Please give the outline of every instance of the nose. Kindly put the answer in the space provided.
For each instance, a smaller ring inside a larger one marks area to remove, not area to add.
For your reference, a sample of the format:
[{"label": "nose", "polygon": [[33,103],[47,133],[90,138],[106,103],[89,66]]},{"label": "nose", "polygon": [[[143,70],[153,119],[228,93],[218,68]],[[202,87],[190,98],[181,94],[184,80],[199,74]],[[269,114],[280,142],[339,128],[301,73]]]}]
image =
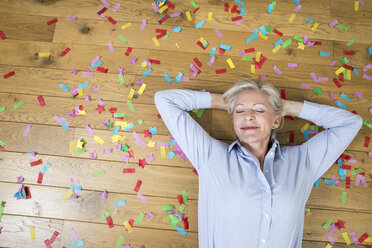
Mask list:
[{"label": "nose", "polygon": [[248,110],[245,112],[244,119],[244,120],[249,121],[254,119],[254,114],[253,110]]}]

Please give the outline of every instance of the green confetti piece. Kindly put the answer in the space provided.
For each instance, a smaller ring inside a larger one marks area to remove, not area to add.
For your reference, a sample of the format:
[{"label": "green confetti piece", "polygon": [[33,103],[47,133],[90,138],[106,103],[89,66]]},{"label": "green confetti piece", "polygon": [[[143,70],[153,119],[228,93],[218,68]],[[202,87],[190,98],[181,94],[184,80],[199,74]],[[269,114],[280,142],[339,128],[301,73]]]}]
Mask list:
[{"label": "green confetti piece", "polygon": [[2,112],[6,110],[6,107],[4,106],[0,108],[0,112]]},{"label": "green confetti piece", "polygon": [[99,176],[105,174],[105,171],[104,170],[100,170],[93,173],[93,175],[94,177]]},{"label": "green confetti piece", "polygon": [[87,151],[83,148],[80,149],[76,150],[75,149],[74,154],[77,155],[81,154]]},{"label": "green confetti piece", "polygon": [[318,95],[322,94],[321,88],[320,88],[316,86],[315,87],[313,91],[316,95]]},{"label": "green confetti piece", "polygon": [[276,1],[272,1],[273,8],[274,10],[274,6],[275,7],[277,2]]},{"label": "green confetti piece", "polygon": [[363,120],[363,124],[371,129],[372,129],[372,123],[367,122],[369,121]]},{"label": "green confetti piece", "polygon": [[120,84],[124,84],[125,83],[124,79],[123,74],[118,74],[119,79],[120,83]]},{"label": "green confetti piece", "polygon": [[187,191],[186,190],[182,190],[181,195],[182,193],[183,202],[187,202],[188,200]]},{"label": "green confetti piece", "polygon": [[348,27],[344,26],[345,25],[338,24],[337,27],[346,31],[348,31]]},{"label": "green confetti piece", "polygon": [[245,61],[253,61],[253,58],[250,56],[242,56],[242,60]]},{"label": "green confetti piece", "polygon": [[26,198],[26,194],[25,189],[24,187],[21,192],[22,192],[22,195],[24,199]]},{"label": "green confetti piece", "polygon": [[141,119],[138,120],[139,125],[142,125],[143,124],[143,120]]},{"label": "green confetti piece", "polygon": [[347,78],[347,70],[345,70],[342,72],[345,79]]},{"label": "green confetti piece", "polygon": [[192,0],[190,3],[196,10],[198,7],[198,5],[194,2],[196,1]]},{"label": "green confetti piece", "polygon": [[347,57],[343,57],[345,58],[341,58],[341,62],[344,64],[348,64],[349,61]]},{"label": "green confetti piece", "polygon": [[181,205],[178,210],[179,213],[182,213],[186,207],[186,205],[182,204]]},{"label": "green confetti piece", "polygon": [[136,221],[136,224],[139,225],[140,225],[140,224],[145,216],[145,215],[142,211]]},{"label": "green confetti piece", "polygon": [[116,245],[116,248],[121,248],[124,240],[124,236],[122,235],[121,234]]},{"label": "green confetti piece", "polygon": [[20,101],[20,102],[14,105],[13,108],[16,109],[23,105],[24,103],[24,101]]},{"label": "green confetti piece", "polygon": [[0,146],[5,147],[5,143],[1,140],[0,141]]},{"label": "green confetti piece", "polygon": [[288,47],[292,42],[292,39],[289,39],[285,41],[282,43],[282,49],[284,49]]},{"label": "green confetti piece", "polygon": [[169,205],[164,205],[163,208],[164,211],[167,212],[172,210],[176,208],[175,207],[174,205],[167,204]]},{"label": "green confetti piece", "polygon": [[167,31],[167,34],[161,38],[163,41],[166,41],[170,33],[171,32]]},{"label": "green confetti piece", "polygon": [[351,175],[356,175],[362,172],[362,169],[360,168],[356,170],[352,170],[351,172]]},{"label": "green confetti piece", "polygon": [[178,215],[173,214],[175,215],[171,214],[173,215],[169,215],[168,214],[167,219],[170,224],[172,228],[176,228],[174,227],[178,224],[179,220],[177,216]]},{"label": "green confetti piece", "polygon": [[346,45],[350,47],[355,41],[355,40],[353,37],[351,40],[346,43]]},{"label": "green confetti piece", "polygon": [[129,150],[129,146],[128,148],[127,144],[123,144],[121,148],[122,151],[124,152],[128,152]]},{"label": "green confetti piece", "polygon": [[1,201],[0,206],[0,220],[1,222],[3,212],[5,205],[6,202],[5,201]]},{"label": "green confetti piece", "polygon": [[198,118],[201,118],[205,110],[206,109],[199,109],[197,115]]},{"label": "green confetti piece", "polygon": [[70,98],[74,98],[80,94],[78,93],[76,94],[71,96]]},{"label": "green confetti piece", "polygon": [[128,100],[127,103],[128,106],[131,112],[134,112],[135,110],[133,106],[132,101]]},{"label": "green confetti piece", "polygon": [[333,222],[333,221],[330,217],[323,226],[323,229],[327,229]]},{"label": "green confetti piece", "polygon": [[347,192],[342,192],[341,200],[341,204],[345,204],[346,202],[346,200]]},{"label": "green confetti piece", "polygon": [[127,115],[123,112],[121,113],[114,113],[114,117],[116,118],[117,117],[124,117]]},{"label": "green confetti piece", "polygon": [[122,42],[126,44],[128,41],[120,34],[118,37]]},{"label": "green confetti piece", "polygon": [[104,213],[101,217],[101,219],[105,219],[109,216],[111,216],[113,211],[112,210],[108,210],[108,211]]},{"label": "green confetti piece", "polygon": [[266,31],[269,33],[271,33],[272,32],[274,28],[273,27],[269,25],[269,26],[266,27]]},{"label": "green confetti piece", "polygon": [[302,39],[296,35],[294,35],[294,39],[301,43],[303,43],[303,39]]}]

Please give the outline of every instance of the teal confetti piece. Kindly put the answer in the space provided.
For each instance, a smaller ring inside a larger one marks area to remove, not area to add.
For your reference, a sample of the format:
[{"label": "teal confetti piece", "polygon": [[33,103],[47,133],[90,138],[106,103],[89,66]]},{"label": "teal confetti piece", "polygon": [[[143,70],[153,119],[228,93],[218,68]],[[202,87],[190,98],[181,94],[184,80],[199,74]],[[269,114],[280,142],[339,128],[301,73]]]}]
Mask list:
[{"label": "teal confetti piece", "polygon": [[114,202],[114,207],[123,206],[127,204],[128,203],[124,200],[120,201],[118,201]]},{"label": "teal confetti piece", "polygon": [[119,40],[120,40],[125,44],[128,42],[121,34],[118,36]]},{"label": "teal confetti piece", "polygon": [[174,80],[176,81],[174,82],[179,82],[179,81],[183,75],[182,71],[181,73],[180,71]]},{"label": "teal confetti piece", "polygon": [[330,55],[330,53],[324,52],[319,52],[320,56],[324,56],[329,57]]},{"label": "teal confetti piece", "polygon": [[180,32],[182,30],[180,26],[175,26],[175,28],[174,26],[172,30],[175,32]]},{"label": "teal confetti piece", "polygon": [[176,226],[175,229],[184,236],[186,236],[187,232],[188,231],[186,231],[182,228],[180,226]]},{"label": "teal confetti piece", "polygon": [[311,17],[311,19],[306,18],[308,19],[303,19],[306,21],[310,23],[313,23],[314,21]]},{"label": "teal confetti piece", "polygon": [[45,174],[46,171],[51,165],[48,161],[40,171],[42,174]]},{"label": "teal confetti piece", "polygon": [[372,55],[372,47],[368,47],[368,54],[371,55]]},{"label": "teal confetti piece", "polygon": [[345,110],[348,108],[344,105],[344,104],[337,100],[336,103],[337,106]]},{"label": "teal confetti piece", "polygon": [[305,140],[308,140],[309,139],[307,130],[303,130],[303,132]]},{"label": "teal confetti piece", "polygon": [[263,25],[259,27],[260,30],[263,35],[266,36],[268,35],[266,31],[264,26]]},{"label": "teal confetti piece", "polygon": [[128,100],[127,103],[127,104],[131,112],[134,112],[135,110],[134,105],[133,107],[132,101]]},{"label": "teal confetti piece", "polygon": [[[115,135],[120,129],[120,127],[118,124],[111,133],[111,136]],[[124,116],[125,118],[125,114],[124,112]]]},{"label": "teal confetti piece", "polygon": [[82,190],[82,186],[72,185],[70,185],[70,189],[76,191],[81,191]]},{"label": "teal confetti piece", "polygon": [[91,65],[92,68],[94,68],[98,66],[103,64],[103,62],[102,61],[98,61],[92,64]]},{"label": "teal confetti piece", "polygon": [[334,181],[330,180],[325,178],[324,181],[324,183],[330,185],[331,186],[335,186],[336,185]]},{"label": "teal confetti piece", "polygon": [[235,4],[236,3],[242,6],[245,6],[245,3],[239,0],[235,0]]},{"label": "teal confetti piece", "polygon": [[168,154],[168,159],[172,159],[175,155],[176,154],[172,151],[171,150]]},{"label": "teal confetti piece", "polygon": [[60,88],[61,88],[67,92],[71,91],[70,90],[70,88],[62,83],[60,83]]},{"label": "teal confetti piece", "polygon": [[194,26],[196,27],[194,28],[198,29],[206,23],[204,22],[206,21],[202,20]]},{"label": "teal confetti piece", "polygon": [[321,178],[320,178],[315,182],[314,186],[317,188],[319,188],[319,185],[321,181]]},{"label": "teal confetti piece", "polygon": [[219,47],[222,49],[227,50],[231,50],[231,46],[225,45],[221,43]]},{"label": "teal confetti piece", "polygon": [[171,84],[172,80],[167,73],[164,73],[163,76],[169,84],[170,82]]},{"label": "teal confetti piece", "polygon": [[89,82],[86,82],[77,86],[78,89],[82,89],[88,86],[89,84]]},{"label": "teal confetti piece", "polygon": [[240,12],[240,16],[244,17],[243,16],[245,15],[246,7],[242,7]]},{"label": "teal confetti piece", "polygon": [[269,4],[267,11],[270,15],[273,9],[273,4]]},{"label": "teal confetti piece", "polygon": [[72,242],[72,247],[84,246],[85,244],[84,240],[78,240],[80,241],[76,241]]},{"label": "teal confetti piece", "polygon": [[283,41],[284,40],[280,39],[274,44],[274,47],[276,47],[283,43]]},{"label": "teal confetti piece", "polygon": [[350,101],[350,98],[346,96],[346,94],[345,93],[341,93],[341,97],[347,101]]},{"label": "teal confetti piece", "polygon": [[152,72],[152,70],[153,69],[149,68],[144,72],[142,74],[143,78],[144,77],[148,75],[148,74]]},{"label": "teal confetti piece", "polygon": [[215,55],[216,49],[217,48],[213,47],[212,46],[211,51],[209,55],[211,57],[213,57]]},{"label": "teal confetti piece", "polygon": [[130,123],[129,125],[123,127],[123,130],[126,131],[127,131],[135,127],[134,123]]},{"label": "teal confetti piece", "polygon": [[21,101],[16,104],[12,106],[14,107],[12,108],[16,109],[22,106],[23,104],[24,106],[24,101]]}]

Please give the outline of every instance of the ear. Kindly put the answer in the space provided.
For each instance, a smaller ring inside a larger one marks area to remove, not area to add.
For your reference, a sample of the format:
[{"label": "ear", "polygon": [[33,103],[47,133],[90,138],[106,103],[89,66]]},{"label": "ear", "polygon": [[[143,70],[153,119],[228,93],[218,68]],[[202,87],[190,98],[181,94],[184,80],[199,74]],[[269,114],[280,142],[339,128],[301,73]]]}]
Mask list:
[{"label": "ear", "polygon": [[275,115],[273,126],[274,129],[278,128],[280,126],[281,120],[281,116],[279,115]]}]

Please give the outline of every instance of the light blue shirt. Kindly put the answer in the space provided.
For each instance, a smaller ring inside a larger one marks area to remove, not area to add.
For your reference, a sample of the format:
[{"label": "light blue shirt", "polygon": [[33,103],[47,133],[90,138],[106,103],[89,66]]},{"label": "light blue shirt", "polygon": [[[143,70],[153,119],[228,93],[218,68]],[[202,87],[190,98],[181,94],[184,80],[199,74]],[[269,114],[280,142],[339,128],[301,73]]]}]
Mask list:
[{"label": "light blue shirt", "polygon": [[305,101],[299,117],[311,121],[325,129],[301,145],[281,148],[277,140],[273,143],[265,157],[262,172],[257,158],[241,145],[238,139],[229,145],[210,136],[187,112],[194,109],[211,108],[211,96],[209,92],[176,89],[157,92],[155,96],[155,103],[162,118],[173,137],[198,172],[199,176],[198,218],[199,248],[224,248],[228,247],[237,248],[245,247],[250,248],[300,248],[302,244],[305,205],[316,180],[328,170],[352,141],[358,132],[362,124],[361,117],[350,112],[338,108]]}]

